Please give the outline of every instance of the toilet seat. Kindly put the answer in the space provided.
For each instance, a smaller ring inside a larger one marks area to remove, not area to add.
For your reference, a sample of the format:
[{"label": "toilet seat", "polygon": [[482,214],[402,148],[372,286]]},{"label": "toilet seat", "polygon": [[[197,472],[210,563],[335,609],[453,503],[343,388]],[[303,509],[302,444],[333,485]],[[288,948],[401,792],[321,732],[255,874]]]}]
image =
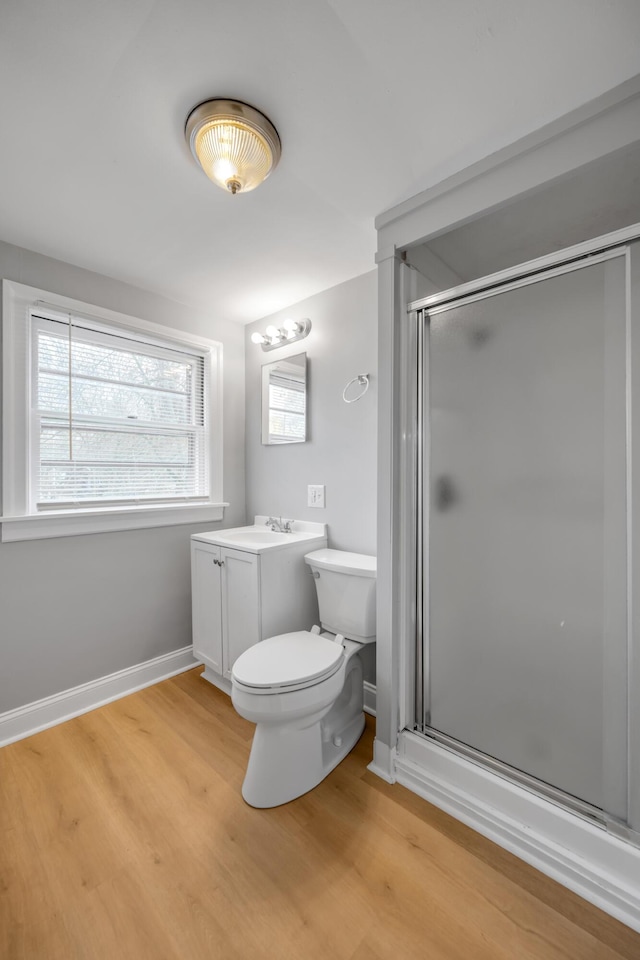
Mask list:
[{"label": "toilet seat", "polygon": [[235,684],[248,691],[257,694],[289,692],[316,685],[332,676],[339,668],[344,658],[344,650],[341,644],[327,637],[308,631],[298,631],[269,638],[249,648],[235,662],[232,669],[232,679]]}]

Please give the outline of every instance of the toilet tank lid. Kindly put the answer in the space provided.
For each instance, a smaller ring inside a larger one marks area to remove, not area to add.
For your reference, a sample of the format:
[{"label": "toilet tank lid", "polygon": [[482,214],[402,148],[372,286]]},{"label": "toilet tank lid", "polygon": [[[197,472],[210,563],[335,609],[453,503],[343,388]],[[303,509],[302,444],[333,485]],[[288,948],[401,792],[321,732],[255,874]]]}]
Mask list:
[{"label": "toilet tank lid", "polygon": [[305,555],[305,562],[313,567],[335,571],[350,575],[376,578],[376,557],[327,548],[323,548]]}]

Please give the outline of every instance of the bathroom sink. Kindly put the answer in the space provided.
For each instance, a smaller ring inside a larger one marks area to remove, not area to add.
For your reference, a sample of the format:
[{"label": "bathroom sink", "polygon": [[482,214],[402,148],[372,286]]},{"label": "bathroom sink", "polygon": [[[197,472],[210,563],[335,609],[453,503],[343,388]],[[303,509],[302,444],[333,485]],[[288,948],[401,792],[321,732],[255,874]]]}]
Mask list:
[{"label": "bathroom sink", "polygon": [[297,544],[303,544],[310,549],[318,549],[320,545],[326,546],[326,524],[291,520],[292,532],[286,533],[271,530],[266,524],[267,517],[256,516],[254,525],[193,534],[193,538],[212,544],[254,553],[260,553],[286,549]]},{"label": "bathroom sink", "polygon": [[269,529],[266,530],[251,528],[245,530],[241,529],[233,531],[229,531],[224,537],[229,541],[234,541],[240,543],[259,543],[263,544],[276,543],[282,543],[288,540],[294,541],[296,539],[295,535],[273,531]]}]

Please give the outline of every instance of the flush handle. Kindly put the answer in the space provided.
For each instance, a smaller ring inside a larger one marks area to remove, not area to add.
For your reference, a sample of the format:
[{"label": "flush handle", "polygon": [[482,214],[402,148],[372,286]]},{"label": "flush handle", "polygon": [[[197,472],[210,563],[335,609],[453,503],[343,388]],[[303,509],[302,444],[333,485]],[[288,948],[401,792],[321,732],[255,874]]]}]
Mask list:
[{"label": "flush handle", "polygon": [[319,579],[320,575],[319,571],[314,571],[312,570],[308,573],[315,579]]}]

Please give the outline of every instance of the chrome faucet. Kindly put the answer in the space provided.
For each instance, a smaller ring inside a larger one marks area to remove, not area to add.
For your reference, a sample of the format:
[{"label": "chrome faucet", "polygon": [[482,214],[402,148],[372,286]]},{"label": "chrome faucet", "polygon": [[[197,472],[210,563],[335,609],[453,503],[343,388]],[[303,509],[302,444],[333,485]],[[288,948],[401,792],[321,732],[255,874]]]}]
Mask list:
[{"label": "chrome faucet", "polygon": [[283,524],[282,517],[278,519],[269,516],[265,523],[273,532],[291,533],[292,531],[291,520],[286,520]]}]

